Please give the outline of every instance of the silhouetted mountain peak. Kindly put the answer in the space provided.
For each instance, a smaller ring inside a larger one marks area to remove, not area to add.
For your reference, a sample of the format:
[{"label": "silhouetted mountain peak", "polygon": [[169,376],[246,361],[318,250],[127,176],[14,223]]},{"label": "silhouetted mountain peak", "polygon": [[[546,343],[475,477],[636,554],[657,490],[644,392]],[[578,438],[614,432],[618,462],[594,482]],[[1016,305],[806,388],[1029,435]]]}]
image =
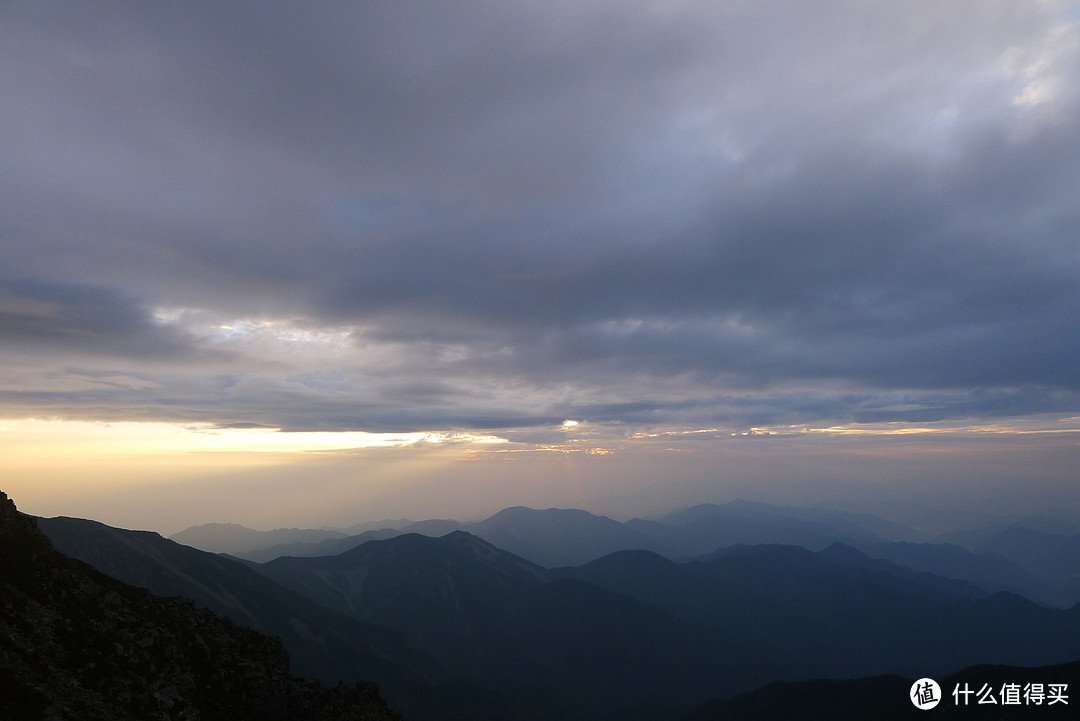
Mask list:
[{"label": "silhouetted mountain peak", "polygon": [[499,551],[494,546],[466,531],[456,530],[437,537],[416,533],[403,533],[387,539],[370,541],[358,547],[340,554],[342,559],[369,554],[377,549],[385,553],[397,554],[444,553],[469,549],[470,553],[482,548],[491,552]]},{"label": "silhouetted mountain peak", "polygon": [[608,517],[596,515],[580,509],[551,509],[539,510],[518,506],[504,509],[486,520],[469,525],[468,529],[499,547],[548,567],[575,565],[593,560],[618,550],[641,548],[653,548],[655,544],[637,531]]},{"label": "silhouetted mountain peak", "polygon": [[[495,563],[506,559],[512,555],[479,537],[462,530],[457,530],[443,536],[436,540],[470,556],[475,560],[488,563]],[[519,561],[525,561],[522,559],[514,558]]]},{"label": "silhouetted mountain peak", "polygon": [[520,523],[534,521],[550,521],[558,519],[577,521],[585,519],[593,519],[603,522],[618,523],[604,516],[600,516],[581,509],[568,509],[558,508],[536,509],[524,506],[513,506],[505,508],[488,518],[487,521],[507,521],[515,523]]},{"label": "silhouetted mountain peak", "polygon": [[857,549],[847,544],[840,542],[835,542],[818,553],[818,555],[828,560],[839,563],[848,564],[867,562],[871,560],[868,556]]},{"label": "silhouetted mountain peak", "polygon": [[427,573],[459,573],[474,567],[503,574],[531,583],[547,580],[545,569],[504,550],[466,531],[457,530],[437,538],[415,533],[402,534],[388,539],[371,541],[334,557],[303,559],[279,559],[266,565],[272,567],[279,562],[290,561],[293,565],[322,566],[344,569],[352,567],[397,566],[403,569],[423,570]]},{"label": "silhouetted mountain peak", "polygon": [[189,527],[172,535],[171,539],[186,545],[193,545],[192,541],[205,538],[233,540],[246,537],[259,532],[237,523],[222,523],[212,522]]},{"label": "silhouetted mountain peak", "polygon": [[466,531],[458,529],[444,535],[443,538],[448,539],[456,543],[475,545],[479,545],[494,548],[491,544],[476,536]]},{"label": "silhouetted mountain peak", "polygon": [[676,563],[654,552],[646,550],[627,550],[625,551],[618,551],[581,566],[581,570],[591,573],[596,572],[614,572],[631,569],[638,572],[643,571],[657,572],[677,567]]}]

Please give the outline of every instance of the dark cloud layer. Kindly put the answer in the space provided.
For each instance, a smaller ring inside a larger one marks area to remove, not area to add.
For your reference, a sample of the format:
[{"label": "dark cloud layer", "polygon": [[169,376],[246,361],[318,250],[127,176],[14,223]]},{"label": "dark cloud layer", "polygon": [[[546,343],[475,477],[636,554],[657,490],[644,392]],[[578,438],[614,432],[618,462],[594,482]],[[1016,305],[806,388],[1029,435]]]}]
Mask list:
[{"label": "dark cloud layer", "polygon": [[138,358],[183,357],[190,349],[182,336],[171,329],[156,324],[139,302],[124,296],[119,289],[91,286],[20,281],[0,284],[0,334],[10,346],[40,346],[61,352],[107,356],[132,356]]},{"label": "dark cloud layer", "polygon": [[[1080,412],[1080,34],[1075,4],[982,0],[956,3],[533,3],[515,2],[318,4],[219,3],[78,5],[11,2],[0,9],[0,177],[0,337],[6,364],[36,371],[5,376],[4,399],[18,413],[89,417],[149,417],[318,429],[526,428],[584,416],[622,428],[983,419]],[[54,381],[115,373],[141,382],[76,388]]]}]

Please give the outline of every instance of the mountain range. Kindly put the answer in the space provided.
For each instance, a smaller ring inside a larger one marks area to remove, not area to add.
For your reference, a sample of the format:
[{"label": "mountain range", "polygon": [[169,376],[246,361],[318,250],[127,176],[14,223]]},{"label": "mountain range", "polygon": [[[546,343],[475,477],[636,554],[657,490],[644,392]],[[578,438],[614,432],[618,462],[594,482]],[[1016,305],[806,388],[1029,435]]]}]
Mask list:
[{"label": "mountain range", "polygon": [[[674,516],[623,523],[579,511],[510,508],[470,527],[488,533],[488,540],[443,521],[322,540],[323,544],[370,538],[337,554],[284,557],[261,563],[189,548],[153,533],[112,528],[96,522],[69,518],[37,519],[57,548],[125,581],[165,595],[179,595],[262,632],[278,636],[291,655],[295,672],[327,682],[375,681],[392,707],[412,720],[627,719],[676,720],[710,699],[745,699],[776,683],[815,683],[815,679],[870,679],[889,673],[899,678],[939,677],[976,664],[1039,666],[1074,662],[1080,654],[1080,606],[1056,609],[986,585],[1001,568],[1022,576],[1022,567],[989,551],[979,554],[957,545],[914,543],[908,531],[871,518],[812,511],[781,513],[750,503],[724,507],[696,507]],[[951,578],[864,553],[857,545],[899,558],[906,556],[983,576],[981,585],[956,574]],[[577,543],[579,556],[600,556],[583,563],[545,566],[491,542],[490,536],[548,559],[564,558]],[[690,557],[680,552],[705,544],[711,532],[746,541]],[[808,546],[758,542],[776,536],[807,541]],[[670,556],[645,548],[605,551],[632,543],[664,548]],[[448,533],[437,537],[405,530],[411,527]]]},{"label": "mountain range", "polygon": [[[1055,516],[1025,517],[1001,524],[933,537],[912,528],[869,515],[815,508],[782,507],[736,500],[727,504],[704,504],[648,519],[635,518],[623,523],[580,510],[510,507],[482,521],[465,523],[451,520],[388,521],[352,527],[363,532],[352,535],[325,529],[282,529],[264,533],[229,524],[228,535],[237,542],[223,545],[222,523],[191,527],[171,539],[206,550],[220,551],[261,563],[283,556],[325,556],[338,554],[372,540],[384,540],[407,532],[437,537],[461,529],[544,567],[579,566],[618,550],[649,550],[674,560],[692,558],[732,545],[785,544],[818,551],[838,542],[855,547],[867,555],[942,576],[965,580],[988,592],[1009,591],[1050,606],[1066,608],[1080,601],[1080,515],[1064,512]],[[282,538],[309,538],[279,543]]]}]

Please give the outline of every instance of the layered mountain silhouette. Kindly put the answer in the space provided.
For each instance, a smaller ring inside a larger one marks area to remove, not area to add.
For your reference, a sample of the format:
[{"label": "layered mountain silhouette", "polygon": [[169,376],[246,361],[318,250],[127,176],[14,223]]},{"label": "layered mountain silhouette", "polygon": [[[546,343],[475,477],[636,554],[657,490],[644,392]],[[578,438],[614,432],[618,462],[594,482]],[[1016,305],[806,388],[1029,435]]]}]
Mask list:
[{"label": "layered mountain silhouette", "polygon": [[241,558],[259,563],[270,561],[283,556],[325,556],[336,555],[356,547],[371,540],[382,540],[399,535],[403,532],[391,527],[364,531],[354,535],[327,538],[316,542],[300,541],[275,545],[263,548],[253,548],[240,553],[232,554]]},{"label": "layered mountain silhouette", "polygon": [[[269,560],[281,555],[298,555],[287,551],[291,548],[302,549],[319,543],[340,541],[372,531],[401,528],[413,522],[405,519],[356,524],[345,529],[316,529],[282,528],[266,531],[259,531],[234,523],[210,523],[191,527],[173,535],[171,539],[181,544],[217,553],[224,553],[245,558],[251,558],[251,554],[264,552],[272,548],[281,548],[281,552],[260,560]],[[339,548],[338,552],[347,548]]]},{"label": "layered mountain silhouette", "polygon": [[[1053,584],[1066,599],[1074,603],[1080,601],[1080,533],[1058,533],[1020,525],[1006,525],[951,533],[942,537],[942,541],[957,543],[976,552],[989,554],[1009,560],[1021,567],[1027,572]],[[1051,525],[1044,522],[1044,527]]]},{"label": "layered mountain silhouette", "polygon": [[284,528],[267,531],[257,531],[235,523],[209,523],[183,530],[172,537],[176,542],[213,552],[241,555],[251,550],[277,545],[284,545],[296,543],[314,543],[333,538],[343,538],[350,534],[328,529],[310,529]]},{"label": "layered mountain silhouette", "polygon": [[1040,568],[1034,572],[1025,568],[1025,561],[1009,558],[1018,556],[1014,547],[988,548],[976,543],[971,545],[985,550],[975,551],[953,542],[924,543],[880,542],[876,543],[857,544],[859,550],[872,557],[888,560],[915,570],[967,581],[988,592],[1009,591],[1048,605],[1065,608],[1080,601],[1080,573],[1069,573],[1068,564],[1073,562],[1071,558],[1051,568]]},{"label": "layered mountain silhouette", "polygon": [[119,720],[166,719],[242,720],[305,719],[389,721],[402,718],[388,709],[373,685],[361,684],[330,689],[290,675],[287,654],[278,640],[235,625],[182,599],[164,599],[118,581],[55,551],[32,519],[19,513],[10,498],[0,494],[0,717],[14,721],[25,719]]},{"label": "layered mountain silhouette", "polygon": [[[57,546],[111,574],[167,594],[182,595],[259,630],[280,636],[300,671],[326,680],[366,678],[378,682],[392,706],[416,721],[548,719],[677,719],[710,698],[758,714],[757,700],[805,683],[808,695],[858,697],[881,685],[929,675],[940,678],[975,664],[1041,666],[1074,662],[1080,654],[1080,606],[1054,609],[988,586],[996,572],[1024,574],[1018,565],[996,554],[937,543],[913,543],[905,530],[861,515],[732,504],[697,507],[671,517],[623,524],[581,511],[510,509],[469,527],[487,533],[486,539],[441,520],[406,527],[449,532],[438,537],[389,529],[319,543],[359,543],[333,555],[284,557],[260,564],[192,549],[147,532],[127,531],[76,519],[40,519]],[[802,539],[809,547],[778,543],[736,544],[689,557],[682,552],[717,537]],[[857,546],[902,559],[907,554],[921,559],[922,567],[953,566],[981,579],[950,578],[864,553]],[[530,559],[492,542],[490,536],[529,551]],[[566,556],[591,560],[559,566],[554,562]],[[731,718],[788,718],[797,716],[744,715]]]},{"label": "layered mountain silhouette", "polygon": [[363,679],[377,682],[385,696],[411,719],[499,718],[513,718],[519,707],[532,709],[536,701],[523,702],[494,689],[474,685],[455,684],[439,663],[414,647],[398,632],[336,612],[274,582],[238,559],[186,547],[152,532],[118,529],[90,520],[60,517],[36,520],[58,549],[116,578],[166,596],[183,596],[242,625],[279,637],[290,654],[293,671],[332,684]]},{"label": "layered mountain silhouette", "polygon": [[281,558],[259,567],[269,578],[339,612],[397,630],[464,679],[486,680],[536,696],[562,698],[587,717],[618,710],[625,712],[650,705],[678,707],[701,695],[704,689],[735,690],[753,682],[745,673],[745,667],[765,668],[767,661],[751,644],[737,644],[710,629],[686,623],[634,599],[571,579],[552,579],[546,570],[460,530],[437,539],[413,533],[382,541],[374,541],[334,557]]},{"label": "layered mountain silhouette", "polygon": [[[407,532],[439,537],[461,529],[544,567],[577,566],[619,550],[649,550],[672,559],[691,558],[734,545],[784,544],[818,551],[838,542],[853,546],[871,557],[889,560],[909,568],[969,582],[988,592],[1009,591],[1051,606],[1066,608],[1080,601],[1080,535],[1075,532],[1080,525],[1070,514],[1022,519],[1011,525],[991,526],[932,539],[911,528],[870,515],[815,508],[782,507],[735,500],[726,504],[704,504],[648,519],[635,518],[623,523],[580,510],[508,508],[481,522],[466,523],[450,520],[431,520],[414,523],[400,520],[356,526],[364,531],[353,536],[320,529],[283,529],[263,533],[230,524],[206,524],[172,536],[174,540],[208,550],[223,550],[223,533],[233,540],[230,553],[261,563],[282,556],[333,556],[373,540],[383,540]],[[273,539],[304,537],[320,539],[268,544]]]},{"label": "layered mountain silhouette", "polygon": [[978,662],[1041,664],[1067,662],[1080,653],[1080,606],[1067,611],[1042,607],[1012,593],[987,594],[964,582],[918,573],[888,562],[868,558],[852,548],[837,544],[816,554],[793,546],[739,546],[687,563],[675,563],[646,552],[622,552],[574,569],[561,569],[557,573],[584,580],[666,610],[679,617],[749,639],[767,649],[774,660],[782,659],[790,677],[831,676],[841,677],[880,673],[940,673]]},{"label": "layered mountain silhouette", "polygon": [[[283,555],[300,556],[335,555],[366,542],[412,532],[437,538],[457,530],[464,530],[500,548],[547,567],[579,565],[619,550],[650,550],[672,558],[699,556],[725,546],[740,544],[782,543],[819,550],[835,542],[869,543],[918,539],[918,532],[868,515],[812,509],[785,508],[736,500],[726,505],[705,504],[651,519],[633,519],[625,523],[577,509],[534,509],[523,507],[509,507],[482,521],[465,523],[444,518],[366,530],[360,534],[342,537],[329,531],[311,530],[318,540],[254,545],[261,538],[279,537],[259,534],[302,534],[295,528],[262,533],[228,525],[229,538],[239,539],[228,547],[244,546],[246,550],[228,550],[232,554],[261,563]],[[227,550],[221,539],[223,523],[188,528],[171,539],[211,551]]]},{"label": "layered mountain silhouette", "polygon": [[[676,701],[704,693],[737,692],[777,678],[847,677],[876,673],[938,674],[979,662],[1041,664],[1067,662],[1080,653],[1080,610],[1047,609],[1011,593],[989,594],[970,584],[912,570],[865,555],[840,543],[816,553],[791,545],[738,546],[681,564],[647,551],[621,551],[580,567],[549,570],[528,563],[460,530],[438,539],[412,534],[367,544],[335,557],[278,559],[257,568],[274,580],[344,614],[401,631],[417,646],[469,677],[551,685],[583,705],[603,709],[610,701],[594,689],[618,688],[612,696],[644,704],[643,681]],[[645,674],[628,662],[634,658],[650,670]]]}]

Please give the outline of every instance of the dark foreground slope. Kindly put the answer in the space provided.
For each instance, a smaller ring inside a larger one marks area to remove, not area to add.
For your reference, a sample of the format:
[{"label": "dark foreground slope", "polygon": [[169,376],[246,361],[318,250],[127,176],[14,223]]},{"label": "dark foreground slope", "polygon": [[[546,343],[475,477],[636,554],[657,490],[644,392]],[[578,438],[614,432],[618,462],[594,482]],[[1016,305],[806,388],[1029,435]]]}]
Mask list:
[{"label": "dark foreground slope", "polygon": [[165,719],[300,721],[390,720],[402,718],[388,709],[373,685],[363,683],[331,689],[290,675],[287,654],[277,640],[237,626],[181,600],[159,598],[105,576],[86,565],[57,553],[28,516],[21,515],[6,495],[0,492],[0,719],[76,719],[80,721],[142,719]]},{"label": "dark foreground slope", "polygon": [[[900,721],[922,719],[997,721],[1022,721],[1026,719],[1051,721],[1077,718],[1078,690],[1080,686],[1080,662],[1044,667],[972,666],[938,681],[941,692],[938,705],[931,709],[920,710],[908,699],[915,679],[892,675],[845,680],[816,680],[800,682],[776,682],[730,699],[708,701],[682,721],[786,721],[793,718],[802,721]],[[1052,684],[1062,689],[1057,693],[1049,693]],[[1014,687],[1012,692],[1003,693],[1008,686]]]}]

